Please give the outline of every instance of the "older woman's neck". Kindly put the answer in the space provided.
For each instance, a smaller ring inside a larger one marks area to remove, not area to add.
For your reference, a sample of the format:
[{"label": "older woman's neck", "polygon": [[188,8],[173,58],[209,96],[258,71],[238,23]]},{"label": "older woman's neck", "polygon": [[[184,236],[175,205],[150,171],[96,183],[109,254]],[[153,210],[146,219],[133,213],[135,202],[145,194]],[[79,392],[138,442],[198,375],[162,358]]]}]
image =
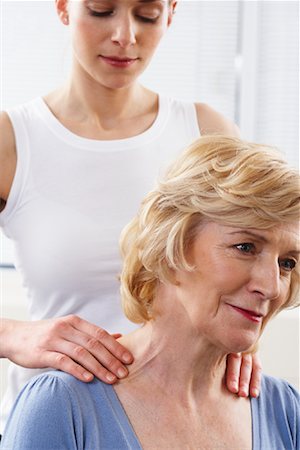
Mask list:
[{"label": "older woman's neck", "polygon": [[144,383],[150,382],[153,386],[157,385],[165,392],[169,392],[183,398],[202,393],[209,396],[219,395],[224,389],[224,378],[226,363],[226,353],[208,342],[183,324],[183,320],[177,322],[174,317],[168,318],[164,317],[148,323],[142,328],[124,337],[120,340],[133,354],[135,359],[133,364],[129,367],[129,376],[122,383]]}]

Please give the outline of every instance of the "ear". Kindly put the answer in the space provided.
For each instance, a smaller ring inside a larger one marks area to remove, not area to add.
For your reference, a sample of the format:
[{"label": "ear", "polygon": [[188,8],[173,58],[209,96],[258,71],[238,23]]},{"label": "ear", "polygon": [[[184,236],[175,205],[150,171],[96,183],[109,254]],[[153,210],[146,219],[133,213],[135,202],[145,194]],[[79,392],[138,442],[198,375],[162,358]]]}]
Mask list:
[{"label": "ear", "polygon": [[55,2],[57,13],[62,23],[66,25],[69,23],[68,4],[68,0],[55,0]]},{"label": "ear", "polygon": [[168,27],[171,25],[173,18],[174,15],[176,10],[177,2],[172,0],[170,3],[169,7],[168,20],[168,24],[167,22]]}]

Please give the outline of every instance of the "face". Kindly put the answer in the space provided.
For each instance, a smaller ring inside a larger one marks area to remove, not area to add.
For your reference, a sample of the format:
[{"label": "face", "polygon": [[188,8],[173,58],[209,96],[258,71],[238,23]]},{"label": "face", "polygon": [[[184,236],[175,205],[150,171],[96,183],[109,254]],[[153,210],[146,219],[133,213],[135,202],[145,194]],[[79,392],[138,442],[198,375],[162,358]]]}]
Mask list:
[{"label": "face", "polygon": [[74,69],[84,74],[90,81],[98,83],[108,88],[121,88],[132,84],[145,69],[150,61],[160,41],[172,19],[172,14],[176,1],[169,4],[168,0],[79,0],[73,1],[57,0],[56,4],[59,15],[64,24],[67,21],[71,29],[74,55]]},{"label": "face", "polygon": [[299,258],[299,224],[277,226],[269,230],[243,229],[225,226],[211,222],[202,226],[188,255],[189,261],[195,265],[195,272],[176,271],[176,278],[178,285],[174,286],[175,294],[185,309],[194,327],[213,344],[228,352],[236,352],[248,350],[258,339],[267,321],[286,301],[288,297],[292,275]]}]

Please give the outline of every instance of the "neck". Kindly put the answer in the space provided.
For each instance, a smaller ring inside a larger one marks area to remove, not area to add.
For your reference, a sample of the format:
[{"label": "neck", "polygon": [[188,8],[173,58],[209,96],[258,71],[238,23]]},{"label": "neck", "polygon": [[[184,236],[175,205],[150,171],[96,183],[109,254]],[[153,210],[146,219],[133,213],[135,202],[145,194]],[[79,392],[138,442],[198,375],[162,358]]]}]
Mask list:
[{"label": "neck", "polygon": [[173,317],[169,318],[158,317],[155,321],[148,322],[145,326],[120,339],[120,342],[132,352],[135,358],[134,362],[129,368],[129,377],[123,381],[127,383],[149,380],[152,385],[159,386],[162,391],[167,392],[182,399],[190,398],[201,395],[205,395],[214,398],[224,391],[224,378],[226,363],[226,354],[198,334],[185,327],[182,317],[177,320]]},{"label": "neck", "polygon": [[142,105],[148,105],[153,98],[154,93],[141,86],[138,82],[134,82],[129,85],[119,88],[109,88],[99,83],[82,70],[74,68],[70,78],[64,86],[50,95],[56,100],[56,104],[61,105],[78,120],[83,120],[87,118],[92,119],[101,123],[112,120],[117,121],[121,119],[127,119],[140,113]]}]

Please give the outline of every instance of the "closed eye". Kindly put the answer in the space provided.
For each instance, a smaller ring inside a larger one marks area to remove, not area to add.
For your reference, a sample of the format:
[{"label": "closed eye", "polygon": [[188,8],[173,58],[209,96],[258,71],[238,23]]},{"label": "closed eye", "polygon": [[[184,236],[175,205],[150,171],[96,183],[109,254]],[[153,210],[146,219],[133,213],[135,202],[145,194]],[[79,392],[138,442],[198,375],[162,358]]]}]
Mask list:
[{"label": "closed eye", "polygon": [[100,12],[90,9],[89,8],[89,13],[91,16],[100,17],[107,17],[113,14],[113,11],[111,10]]},{"label": "closed eye", "polygon": [[138,19],[143,22],[148,23],[154,23],[158,20],[159,16],[154,18],[147,17],[139,15],[140,16],[137,16]]}]

